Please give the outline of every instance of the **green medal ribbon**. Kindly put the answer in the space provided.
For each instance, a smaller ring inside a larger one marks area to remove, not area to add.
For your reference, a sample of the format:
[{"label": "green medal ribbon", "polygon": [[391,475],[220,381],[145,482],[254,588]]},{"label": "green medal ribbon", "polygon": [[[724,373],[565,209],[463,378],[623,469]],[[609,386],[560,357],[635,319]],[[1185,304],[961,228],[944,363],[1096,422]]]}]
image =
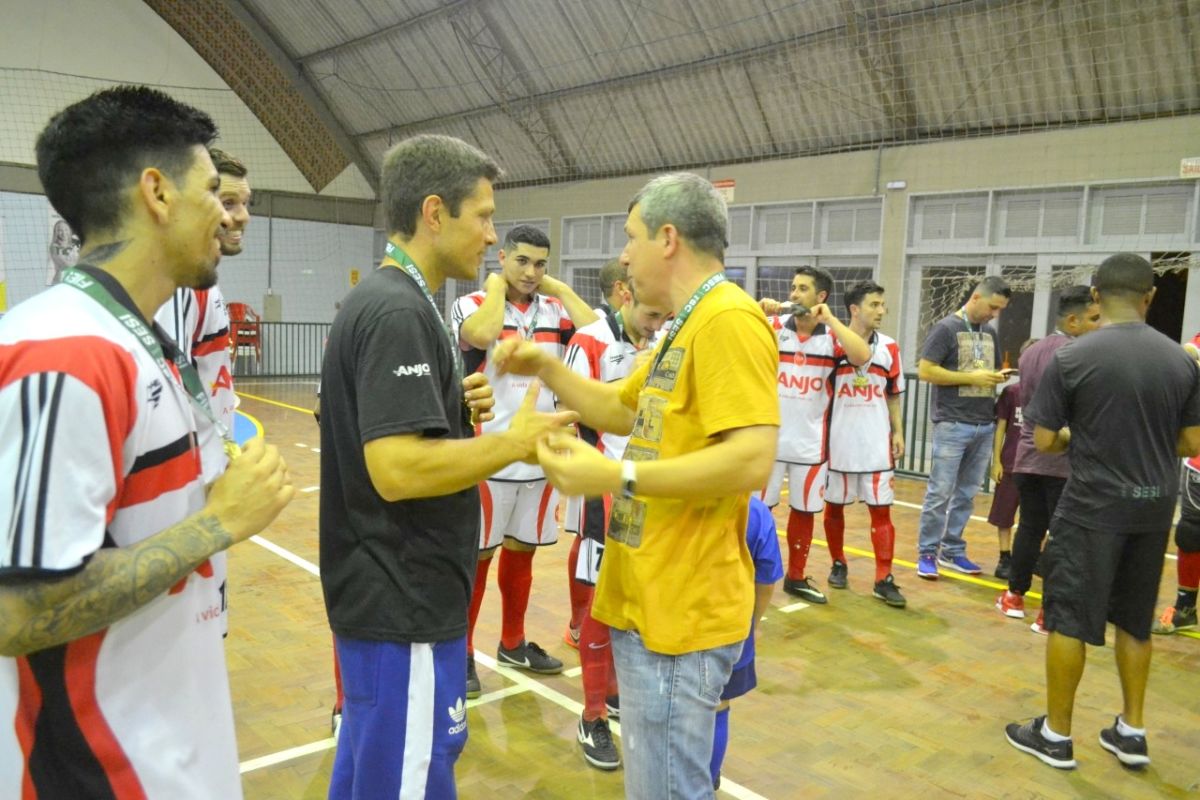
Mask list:
[{"label": "green medal ribbon", "polygon": [[672,325],[659,349],[649,373],[648,377],[654,374],[663,358],[685,323],[701,300],[714,288],[728,279],[723,271],[715,274],[706,280],[693,294],[675,318]]},{"label": "green medal ribbon", "polygon": [[[63,274],[61,282],[84,293],[104,308],[134,335],[157,364],[160,370],[170,381],[173,377],[159,340],[141,317],[118,302],[104,285],[77,267],[66,270]],[[184,388],[194,408],[210,421],[221,437],[226,454],[232,459],[240,455],[240,449],[232,437],[229,430],[213,413],[207,393],[195,367],[181,351],[177,349],[174,361]]]},{"label": "green medal ribbon", "polygon": [[461,358],[461,353],[451,329],[446,323],[426,280],[411,258],[399,247],[388,240],[385,247],[385,254],[397,263],[401,269],[417,284],[433,309],[448,339],[453,359],[455,376],[460,385],[462,381],[464,368]]}]

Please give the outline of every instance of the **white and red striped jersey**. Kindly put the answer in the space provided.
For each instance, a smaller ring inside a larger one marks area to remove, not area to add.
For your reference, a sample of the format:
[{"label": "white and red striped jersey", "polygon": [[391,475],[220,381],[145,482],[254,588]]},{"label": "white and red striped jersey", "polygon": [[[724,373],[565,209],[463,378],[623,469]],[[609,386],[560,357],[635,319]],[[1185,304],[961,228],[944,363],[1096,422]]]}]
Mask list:
[{"label": "white and red striped jersey", "polygon": [[876,331],[870,339],[871,357],[869,362],[856,368],[843,355],[836,364],[830,428],[829,464],[832,470],[844,473],[869,473],[894,469],[891,451],[891,425],[886,398],[900,395],[904,390],[904,380],[897,341]]},{"label": "white and red striped jersey", "polygon": [[[156,313],[155,320],[175,341],[187,357],[195,363],[201,382],[209,389],[209,402],[214,415],[229,431],[233,431],[236,397],[233,388],[229,317],[219,286],[207,290],[177,289],[172,298]],[[197,421],[205,482],[211,482],[224,472],[227,462],[221,437],[209,421],[198,415]]]},{"label": "white and red striped jersey", "polygon": [[[80,569],[102,548],[129,546],[183,520],[204,505],[205,491],[192,409],[173,365],[165,374],[130,331],[90,297],[69,286],[59,284],[21,304],[0,319],[0,465],[0,527],[9,534],[0,548],[0,580],[48,579]],[[98,633],[23,657],[0,660],[0,797],[239,798],[241,791],[229,688],[211,568],[207,562],[167,592]],[[117,283],[103,273],[91,272],[128,308],[133,304]]]},{"label": "white and red striped jersey", "polygon": [[[484,372],[492,387],[495,400],[493,419],[477,427],[477,433],[487,433],[507,430],[521,404],[532,378],[508,374],[498,377],[488,358],[488,351],[475,348],[461,338],[461,327],[464,321],[477,311],[486,297],[486,292],[479,291],[457,298],[452,309],[451,320],[453,332],[463,351],[466,373]],[[505,303],[503,328],[499,340],[521,337],[539,344],[557,359],[563,359],[567,344],[576,330],[559,299],[535,294],[533,302],[526,304]],[[498,471],[491,479],[524,482],[543,478],[544,474],[539,466],[517,462]],[[543,387],[537,403],[538,410],[553,413],[555,403],[553,393]]]},{"label": "white and red striped jersey", "polygon": [[777,378],[781,420],[776,461],[798,464],[820,464],[828,459],[828,428],[833,386],[832,380],[835,363],[844,354],[841,345],[825,325],[818,325],[810,336],[802,336],[797,332],[793,315],[769,317],[778,339],[780,363]]},{"label": "white and red striped jersey", "polygon": [[[576,373],[594,380],[610,383],[622,380],[632,373],[637,363],[638,348],[629,338],[623,326],[618,326],[616,317],[603,316],[596,321],[579,329],[569,342],[565,359],[566,365]],[[580,425],[583,438],[594,445],[610,459],[618,461],[622,458],[630,436],[606,432],[598,432]]]}]

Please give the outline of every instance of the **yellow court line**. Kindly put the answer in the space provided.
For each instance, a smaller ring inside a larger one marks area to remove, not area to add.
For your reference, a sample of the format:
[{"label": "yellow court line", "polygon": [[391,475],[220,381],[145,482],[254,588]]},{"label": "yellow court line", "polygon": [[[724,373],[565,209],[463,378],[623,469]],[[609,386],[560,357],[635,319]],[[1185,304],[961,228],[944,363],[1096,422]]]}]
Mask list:
[{"label": "yellow court line", "polygon": [[306,414],[311,414],[312,410],[288,404],[263,397],[238,391],[235,393],[239,396],[276,406]]}]

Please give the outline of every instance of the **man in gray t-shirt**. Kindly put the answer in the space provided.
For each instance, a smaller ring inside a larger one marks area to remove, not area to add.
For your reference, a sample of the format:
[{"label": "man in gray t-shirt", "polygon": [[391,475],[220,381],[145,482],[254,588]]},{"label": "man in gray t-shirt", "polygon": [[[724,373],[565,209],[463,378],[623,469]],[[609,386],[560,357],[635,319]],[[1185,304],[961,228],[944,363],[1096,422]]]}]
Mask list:
[{"label": "man in gray t-shirt", "polygon": [[1056,509],[1045,554],[1045,626],[1050,632],[1046,661],[1048,714],[1023,725],[1012,723],[1005,728],[1010,744],[1057,768],[1074,768],[1071,728],[1075,692],[1084,669],[1086,644],[1103,645],[1108,621],[1116,625],[1115,650],[1124,706],[1114,725],[1100,732],[1100,744],[1127,766],[1140,767],[1149,763],[1142,712],[1151,655],[1150,631],[1178,487],[1178,457],[1200,453],[1200,372],[1178,345],[1145,324],[1145,314],[1154,296],[1153,272],[1147,260],[1132,254],[1119,254],[1106,259],[1098,268],[1091,289],[1101,308],[1103,327],[1055,353],[1029,406],[1024,408],[1025,424],[1034,426],[1034,442],[1040,452],[1069,452],[1071,472]]},{"label": "man in gray t-shirt", "polygon": [[967,574],[980,574],[980,567],[967,558],[962,533],[973,507],[973,500],[985,476],[992,454],[994,392],[1009,374],[1000,370],[1000,355],[995,330],[988,325],[1007,306],[1011,291],[1002,279],[994,276],[983,279],[960,310],[936,323],[926,338],[919,362],[919,379],[933,385],[932,419],[934,423],[933,459],[919,525],[918,576],[932,581],[938,578],[938,563]]}]

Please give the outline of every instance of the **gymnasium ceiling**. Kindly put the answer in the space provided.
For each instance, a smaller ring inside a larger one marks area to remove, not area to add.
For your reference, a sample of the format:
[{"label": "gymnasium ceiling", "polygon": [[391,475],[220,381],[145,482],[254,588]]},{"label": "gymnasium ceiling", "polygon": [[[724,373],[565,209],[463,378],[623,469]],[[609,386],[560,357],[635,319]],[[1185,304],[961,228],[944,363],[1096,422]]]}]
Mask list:
[{"label": "gymnasium ceiling", "polygon": [[[984,135],[1200,112],[1200,0],[686,0],[211,0],[237,20],[309,107],[269,110],[258,114],[306,114],[320,121],[339,159],[356,162],[374,185],[382,155],[392,142],[423,131],[458,135],[494,155],[506,171],[505,185],[582,179],[681,167],[787,157],[967,135]],[[234,86],[251,107],[262,87]],[[312,142],[311,132],[305,141],[281,142],[290,152]],[[238,66],[219,63],[219,53],[207,58],[220,72]],[[178,29],[194,23],[167,18]]]}]

